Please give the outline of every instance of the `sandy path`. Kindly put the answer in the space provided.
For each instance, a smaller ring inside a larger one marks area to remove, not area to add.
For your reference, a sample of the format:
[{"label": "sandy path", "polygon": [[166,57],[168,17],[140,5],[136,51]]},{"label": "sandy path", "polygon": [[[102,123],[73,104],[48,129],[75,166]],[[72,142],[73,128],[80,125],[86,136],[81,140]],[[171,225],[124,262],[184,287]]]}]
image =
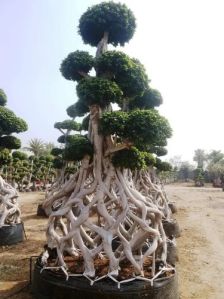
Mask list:
[{"label": "sandy path", "polygon": [[[224,209],[224,193],[221,189],[205,188],[197,188],[169,185],[165,187],[167,194],[171,201],[175,201],[178,208],[178,212],[175,216],[179,223],[182,229],[182,235],[178,240],[179,262],[177,266],[179,275],[179,281],[180,299],[224,299],[224,286],[223,282],[224,272],[224,219],[223,215]],[[20,281],[19,287],[25,281],[29,281],[29,257],[32,255],[39,255],[45,243],[45,232],[47,219],[36,216],[37,206],[44,198],[44,193],[27,193],[21,194],[21,206],[23,218],[28,239],[24,242],[7,248],[0,248],[0,299],[5,297],[13,299],[33,299],[32,295],[26,290],[12,296],[4,290],[7,287],[10,291],[10,280],[11,282],[11,291],[16,290],[15,281]]]},{"label": "sandy path", "polygon": [[175,217],[176,217],[182,229],[182,236],[178,240],[179,262],[178,264],[180,299],[224,299],[224,286],[223,282],[224,272],[224,228],[223,230],[224,220],[223,216],[224,208],[224,194],[221,189],[207,188],[195,188],[176,186],[166,186],[167,195],[172,200],[176,201],[178,212]]}]

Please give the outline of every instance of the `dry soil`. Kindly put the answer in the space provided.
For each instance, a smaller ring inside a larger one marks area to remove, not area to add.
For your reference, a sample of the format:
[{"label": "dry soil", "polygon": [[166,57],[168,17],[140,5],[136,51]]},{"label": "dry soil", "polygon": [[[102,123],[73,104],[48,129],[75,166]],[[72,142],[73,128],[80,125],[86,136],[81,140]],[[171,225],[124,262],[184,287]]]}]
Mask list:
[{"label": "dry soil", "polygon": [[[223,282],[224,272],[224,219],[223,215],[224,209],[224,192],[220,189],[216,189],[207,187],[199,188],[193,187],[189,185],[166,185],[165,187],[169,200],[176,202],[178,212],[173,216],[177,219],[182,231],[182,236],[177,241],[179,256],[179,261],[177,265],[179,280],[179,285],[180,299],[224,299],[224,286]],[[27,238],[23,243],[7,247],[0,247],[0,298],[23,299],[31,299],[33,298],[26,286],[29,282],[30,277],[29,268],[29,257],[41,254],[45,241],[45,232],[47,219],[42,217],[36,216],[37,206],[44,198],[44,194],[40,192],[36,193],[20,193],[21,207]]]}]

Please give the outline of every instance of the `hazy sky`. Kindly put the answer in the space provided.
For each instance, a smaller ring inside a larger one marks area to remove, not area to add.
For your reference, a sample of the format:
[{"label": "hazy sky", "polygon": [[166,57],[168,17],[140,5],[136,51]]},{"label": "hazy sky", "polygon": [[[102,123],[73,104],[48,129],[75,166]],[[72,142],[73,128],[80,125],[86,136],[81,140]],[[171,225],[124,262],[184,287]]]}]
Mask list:
[{"label": "hazy sky", "polygon": [[[222,135],[224,98],[224,35],[223,0],[125,0],[121,3],[126,3],[133,11],[137,20],[137,28],[134,37],[122,50],[130,55],[139,59],[145,66],[151,81],[151,86],[158,89],[162,94],[164,102],[160,109],[161,114],[168,118],[173,129],[173,135],[168,144],[169,157],[176,155],[181,155],[183,160],[192,158],[195,149],[200,148],[207,150],[214,149],[224,151],[224,139]],[[95,49],[83,44],[81,38],[77,32],[78,21],[82,13],[86,11],[87,7],[103,1],[85,0],[0,0],[0,86],[8,96],[8,107],[27,122],[30,128],[27,132],[19,135],[24,147],[31,138],[40,138],[45,141],[55,142],[60,133],[53,126],[55,122],[67,119],[66,108],[76,101],[75,84],[71,81],[65,80],[61,75],[59,69],[61,61],[71,52],[78,50],[87,50],[95,55]]]}]

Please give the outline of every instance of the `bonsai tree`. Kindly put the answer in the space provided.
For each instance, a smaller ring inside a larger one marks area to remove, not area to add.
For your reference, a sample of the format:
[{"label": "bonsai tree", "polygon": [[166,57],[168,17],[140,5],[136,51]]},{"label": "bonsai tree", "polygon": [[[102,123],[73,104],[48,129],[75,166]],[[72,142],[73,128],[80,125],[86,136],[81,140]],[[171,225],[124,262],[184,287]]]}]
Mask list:
[{"label": "bonsai tree", "polygon": [[[47,231],[48,250],[41,256],[44,267],[63,270],[67,277],[72,274],[82,275],[93,281],[98,280],[106,276],[117,282],[132,279],[152,279],[173,273],[174,269],[167,262],[167,240],[162,221],[165,217],[163,209],[155,199],[155,190],[159,192],[158,186],[151,179],[149,170],[153,167],[162,167],[162,161],[158,159],[160,149],[163,153],[167,142],[167,138],[171,137],[171,129],[167,120],[156,109],[162,102],[161,94],[149,86],[149,80],[143,65],[136,58],[132,58],[120,51],[107,51],[107,45],[122,46],[132,38],[136,26],[134,14],[123,4],[110,2],[103,2],[88,9],[81,17],[79,23],[79,32],[84,42],[96,48],[96,57],[91,56],[87,51],[76,51],[68,55],[61,64],[60,70],[65,79],[77,82],[76,88],[78,101],[67,109],[68,115],[73,118],[84,116],[81,134],[61,137],[65,142],[69,141],[64,150],[64,156],[69,160],[77,161],[78,169],[60,188],[48,194],[43,206],[50,216]],[[57,259],[49,258],[50,249],[56,249]],[[121,108],[117,111],[113,111],[113,102]],[[95,76],[90,74],[90,70],[95,70]],[[104,266],[99,267],[98,259]],[[73,264],[68,256],[73,257]],[[158,196],[164,196],[161,191]]]},{"label": "bonsai tree", "polygon": [[[61,185],[68,179],[71,173],[73,173],[76,168],[76,163],[77,159],[74,161],[72,153],[70,155],[71,148],[74,148],[73,139],[77,139],[80,135],[81,129],[82,131],[81,125],[72,119],[69,119],[62,122],[56,122],[54,125],[55,128],[59,130],[62,134],[57,141],[61,143],[61,147],[55,147],[51,150],[51,154],[54,156],[53,165],[54,168],[57,169],[57,177],[53,185],[52,184],[51,192],[55,192],[57,188],[60,189]],[[73,133],[75,132],[79,132],[79,135]]]},{"label": "bonsai tree", "polygon": [[[12,111],[5,107],[7,102],[7,98],[3,90],[0,89],[0,149],[1,163],[3,158],[3,157],[7,158],[6,152],[11,150],[20,148],[21,144],[19,139],[12,135],[14,133],[19,133],[27,130],[27,125],[25,121],[15,115]],[[6,224],[20,223],[20,212],[17,199],[18,195],[16,189],[9,184],[1,177],[0,178],[0,228]]]}]

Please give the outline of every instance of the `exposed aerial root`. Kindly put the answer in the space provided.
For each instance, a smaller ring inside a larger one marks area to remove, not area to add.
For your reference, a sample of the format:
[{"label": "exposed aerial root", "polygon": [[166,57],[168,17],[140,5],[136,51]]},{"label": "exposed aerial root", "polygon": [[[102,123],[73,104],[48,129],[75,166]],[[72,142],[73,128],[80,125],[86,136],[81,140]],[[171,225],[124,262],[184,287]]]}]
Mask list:
[{"label": "exposed aerial root", "polygon": [[10,185],[4,181],[2,177],[0,177],[0,227],[4,226],[5,225],[10,225],[18,223],[22,222],[21,221],[20,216],[21,214],[18,203],[18,193],[15,188],[14,188]]},{"label": "exposed aerial root", "polygon": [[[77,274],[66,262],[66,256],[81,257],[83,261],[83,270],[82,275],[86,276],[92,279],[100,279],[97,273],[96,260],[97,258],[108,260],[108,263],[106,276],[119,277],[122,267],[122,262],[126,260],[132,268],[132,272],[131,276],[135,279],[140,276],[149,279],[153,279],[158,273],[159,269],[155,266],[159,263],[164,267],[172,272],[173,268],[166,264],[167,250],[167,238],[163,229],[162,220],[165,219],[164,211],[164,205],[158,204],[158,194],[156,202],[154,193],[149,190],[156,191],[162,198],[165,203],[165,197],[158,187],[153,185],[146,173],[141,174],[141,180],[144,180],[143,189],[148,184],[147,194],[143,192],[141,193],[136,189],[130,176],[130,172],[126,170],[116,170],[109,164],[105,163],[108,167],[103,174],[103,180],[98,180],[94,178],[94,174],[87,171],[88,167],[87,158],[77,174],[72,177],[58,193],[52,194],[46,200],[43,206],[51,211],[47,232],[48,248],[56,248],[57,254],[57,258],[54,262],[54,267],[63,267],[69,275]],[[150,267],[150,278],[145,274],[144,263],[149,257],[152,261]],[[43,263],[48,267],[48,259],[42,258]],[[69,185],[69,195],[65,190]],[[71,189],[71,181],[73,184],[73,192]]]}]

